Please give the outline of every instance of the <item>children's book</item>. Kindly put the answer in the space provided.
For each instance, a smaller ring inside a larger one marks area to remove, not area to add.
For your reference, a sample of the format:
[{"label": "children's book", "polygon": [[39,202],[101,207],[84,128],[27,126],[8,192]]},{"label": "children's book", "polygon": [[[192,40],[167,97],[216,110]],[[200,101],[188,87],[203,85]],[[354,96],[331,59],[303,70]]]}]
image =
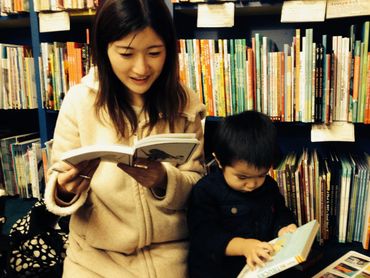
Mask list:
[{"label": "children's book", "polygon": [[341,257],[325,268],[315,275],[313,278],[328,278],[355,277],[370,277],[370,257],[355,251],[349,251]]},{"label": "children's book", "polygon": [[241,271],[237,278],[247,278],[252,277],[256,278],[269,277],[301,263],[306,261],[314,240],[319,229],[319,224],[317,220],[313,220],[297,228],[296,232],[290,233],[286,233],[282,236],[270,241],[274,248],[275,252],[271,260],[267,261],[263,267],[258,267],[252,271],[247,264]]},{"label": "children's book", "polygon": [[199,140],[196,138],[194,133],[172,133],[168,134],[161,134],[149,136],[138,140],[133,146],[119,145],[108,145],[100,144],[85,146],[65,152],[61,157],[62,160],[70,164],[75,165],[85,160],[89,160],[97,158],[118,163],[123,163],[129,165],[133,165],[133,162],[138,158],[153,160],[163,162],[171,162],[179,165],[186,162],[199,144]]}]

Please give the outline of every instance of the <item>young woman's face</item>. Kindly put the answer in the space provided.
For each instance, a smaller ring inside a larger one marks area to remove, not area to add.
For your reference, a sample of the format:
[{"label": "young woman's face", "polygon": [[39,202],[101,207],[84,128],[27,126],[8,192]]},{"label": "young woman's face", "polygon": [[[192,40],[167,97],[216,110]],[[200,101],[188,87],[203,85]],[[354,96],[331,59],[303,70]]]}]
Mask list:
[{"label": "young woman's face", "polygon": [[108,55],[113,71],[122,83],[128,88],[131,95],[131,100],[133,105],[142,106],[144,99],[144,95],[149,89],[161,73],[166,57],[166,49],[164,43],[151,27],[148,27],[141,31],[132,33],[119,40],[113,42],[108,45]]},{"label": "young woman's face", "polygon": [[258,169],[250,165],[244,161],[235,161],[231,166],[227,166],[223,168],[223,174],[227,184],[233,189],[237,191],[244,192],[250,192],[262,186],[268,173],[269,169]]}]

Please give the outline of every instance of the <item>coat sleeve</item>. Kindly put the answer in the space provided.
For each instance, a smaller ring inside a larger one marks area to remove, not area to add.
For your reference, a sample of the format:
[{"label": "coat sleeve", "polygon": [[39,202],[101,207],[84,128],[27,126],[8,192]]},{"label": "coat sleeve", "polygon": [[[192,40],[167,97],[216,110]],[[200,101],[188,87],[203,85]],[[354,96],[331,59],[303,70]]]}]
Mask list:
[{"label": "coat sleeve", "polygon": [[228,244],[234,235],[224,229],[220,217],[220,213],[215,204],[215,202],[207,190],[204,185],[204,179],[201,179],[194,187],[190,197],[187,218],[190,237],[190,250],[192,258],[202,258],[206,261],[216,263],[221,263],[225,258],[225,251]]},{"label": "coat sleeve", "polygon": [[77,196],[69,203],[64,206],[59,206],[56,202],[57,197],[56,194],[56,186],[58,173],[50,171],[53,167],[57,167],[58,162],[61,154],[68,150],[76,148],[81,146],[77,121],[77,112],[78,107],[75,106],[80,102],[75,99],[76,95],[74,90],[85,90],[78,85],[71,89],[64,99],[62,106],[59,112],[55,128],[51,156],[51,165],[48,172],[48,180],[45,191],[45,203],[49,211],[55,214],[63,216],[69,215],[75,212],[78,208],[82,206],[87,198],[88,189]]}]

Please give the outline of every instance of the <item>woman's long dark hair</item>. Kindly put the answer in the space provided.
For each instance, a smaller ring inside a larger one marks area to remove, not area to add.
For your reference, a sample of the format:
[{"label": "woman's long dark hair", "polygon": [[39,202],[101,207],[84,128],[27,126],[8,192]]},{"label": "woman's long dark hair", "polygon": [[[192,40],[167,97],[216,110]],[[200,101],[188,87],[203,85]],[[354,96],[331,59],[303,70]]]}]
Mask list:
[{"label": "woman's long dark hair", "polygon": [[[133,32],[140,31],[150,26],[160,37],[164,42],[166,49],[166,59],[161,74],[149,90],[145,95],[144,109],[149,115],[149,129],[151,130],[161,118],[169,122],[171,130],[173,130],[175,120],[179,112],[183,110],[187,100],[186,94],[179,82],[178,73],[178,63],[177,44],[176,37],[171,15],[166,5],[163,0],[106,0],[101,3],[97,10],[94,26],[93,35],[93,60],[98,70],[99,90],[96,102],[97,115],[105,108],[109,114],[118,134],[123,137],[131,132],[135,132],[138,125],[138,121],[135,113],[129,102],[129,95],[128,90],[117,77],[114,73],[109,60],[107,52],[109,43],[119,40],[124,37]],[[125,126],[125,117],[129,120],[130,127]]]}]

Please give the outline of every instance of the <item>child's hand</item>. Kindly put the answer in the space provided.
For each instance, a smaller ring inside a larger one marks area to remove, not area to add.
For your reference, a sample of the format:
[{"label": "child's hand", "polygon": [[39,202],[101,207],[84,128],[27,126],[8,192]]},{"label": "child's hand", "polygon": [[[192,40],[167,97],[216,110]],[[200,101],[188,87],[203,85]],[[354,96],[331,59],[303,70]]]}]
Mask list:
[{"label": "child's hand", "polygon": [[274,251],[273,247],[271,244],[254,239],[245,239],[242,246],[243,250],[243,255],[246,257],[249,268],[253,270],[256,266],[263,266],[265,261],[266,261],[271,259],[271,255]]},{"label": "child's hand", "polygon": [[291,225],[288,225],[284,227],[279,230],[278,235],[279,237],[285,234],[286,233],[290,233],[294,232],[297,228],[298,227],[294,224],[289,224]]}]

